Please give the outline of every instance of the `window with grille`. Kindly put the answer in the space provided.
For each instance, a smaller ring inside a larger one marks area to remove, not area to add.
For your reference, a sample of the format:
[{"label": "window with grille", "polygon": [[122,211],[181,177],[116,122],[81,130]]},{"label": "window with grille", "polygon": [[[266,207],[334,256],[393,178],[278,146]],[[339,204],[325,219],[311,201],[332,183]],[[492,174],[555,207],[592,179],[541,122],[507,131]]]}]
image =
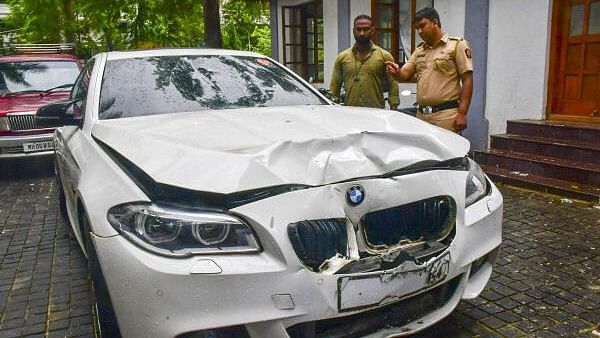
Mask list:
[{"label": "window with grille", "polygon": [[415,13],[422,8],[434,6],[433,0],[372,0],[372,16],[376,30],[374,38],[376,44],[381,47],[389,51],[397,62],[402,63],[406,62],[417,45],[423,41],[420,38],[413,28],[413,24]]},{"label": "window with grille", "polygon": [[286,6],[282,7],[283,31],[283,64],[294,71],[305,79],[311,82],[322,83],[324,79],[324,59],[323,36],[323,7],[322,0],[307,3],[297,6]]}]

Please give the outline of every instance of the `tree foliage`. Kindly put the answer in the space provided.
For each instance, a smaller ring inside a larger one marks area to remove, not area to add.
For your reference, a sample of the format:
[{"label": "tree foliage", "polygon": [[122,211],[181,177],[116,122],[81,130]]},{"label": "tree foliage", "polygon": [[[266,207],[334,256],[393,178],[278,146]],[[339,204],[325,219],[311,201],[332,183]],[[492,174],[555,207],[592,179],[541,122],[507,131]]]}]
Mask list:
[{"label": "tree foliage", "polygon": [[8,21],[12,26],[22,27],[23,29],[20,34],[22,39],[26,41],[33,41],[42,43],[62,41],[67,40],[61,35],[67,30],[66,25],[71,26],[73,20],[63,27],[64,22],[70,20],[61,16],[64,14],[62,0],[31,0],[25,1],[13,0],[9,0],[8,3],[10,7],[10,15]]},{"label": "tree foliage", "polygon": [[[42,43],[75,42],[78,54],[87,57],[99,51],[120,50],[156,47],[193,47],[204,46],[206,42],[203,1],[193,0],[8,0],[11,12],[6,25],[22,28],[19,35],[19,43]],[[268,0],[220,0],[223,16],[220,21],[224,48],[252,50],[270,54],[270,37]],[[208,28],[213,33],[219,33],[213,22]],[[218,4],[219,0],[211,0]]]},{"label": "tree foliage", "polygon": [[269,18],[269,2],[258,0],[251,1],[245,0],[229,0],[224,4],[222,20],[223,47],[231,49],[255,51],[269,56],[271,52],[270,23]]}]

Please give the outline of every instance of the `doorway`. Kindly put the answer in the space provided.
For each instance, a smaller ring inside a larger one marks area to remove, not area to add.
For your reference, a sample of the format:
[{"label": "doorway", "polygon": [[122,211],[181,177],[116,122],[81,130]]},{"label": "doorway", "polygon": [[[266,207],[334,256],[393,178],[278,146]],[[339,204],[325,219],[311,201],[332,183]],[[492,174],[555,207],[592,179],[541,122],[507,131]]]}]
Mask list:
[{"label": "doorway", "polygon": [[555,0],[553,7],[553,19],[551,39],[550,75],[547,114],[548,119],[569,120],[576,122],[585,122],[600,123],[600,0]]}]

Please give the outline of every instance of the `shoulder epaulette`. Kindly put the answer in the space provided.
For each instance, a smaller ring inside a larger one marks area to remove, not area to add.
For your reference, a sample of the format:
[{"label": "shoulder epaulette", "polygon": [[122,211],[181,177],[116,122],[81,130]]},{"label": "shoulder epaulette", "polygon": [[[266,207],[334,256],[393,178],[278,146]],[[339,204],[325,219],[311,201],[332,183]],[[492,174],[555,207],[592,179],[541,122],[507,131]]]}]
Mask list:
[{"label": "shoulder epaulette", "polygon": [[457,41],[454,46],[454,48],[452,52],[452,56],[455,61],[456,59],[457,51],[459,43],[464,40],[463,39],[462,37],[449,37],[449,40],[456,41]]}]

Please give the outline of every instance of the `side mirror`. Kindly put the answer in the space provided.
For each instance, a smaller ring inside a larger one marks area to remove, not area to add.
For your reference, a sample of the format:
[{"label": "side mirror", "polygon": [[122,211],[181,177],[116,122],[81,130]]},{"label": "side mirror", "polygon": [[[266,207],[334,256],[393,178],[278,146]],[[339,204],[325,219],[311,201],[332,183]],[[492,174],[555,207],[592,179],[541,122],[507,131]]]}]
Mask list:
[{"label": "side mirror", "polygon": [[73,116],[74,101],[66,101],[64,102],[60,102],[47,104],[38,108],[35,117],[36,122],[40,125],[51,127],[58,127],[66,125],[79,125],[82,118]]},{"label": "side mirror", "polygon": [[398,108],[397,111],[411,116],[416,117],[417,113],[417,108],[415,107],[410,107],[406,108]]},{"label": "side mirror", "polygon": [[325,88],[318,88],[318,90],[319,92],[330,100],[336,102],[337,102],[337,100],[334,96],[329,89]]}]

